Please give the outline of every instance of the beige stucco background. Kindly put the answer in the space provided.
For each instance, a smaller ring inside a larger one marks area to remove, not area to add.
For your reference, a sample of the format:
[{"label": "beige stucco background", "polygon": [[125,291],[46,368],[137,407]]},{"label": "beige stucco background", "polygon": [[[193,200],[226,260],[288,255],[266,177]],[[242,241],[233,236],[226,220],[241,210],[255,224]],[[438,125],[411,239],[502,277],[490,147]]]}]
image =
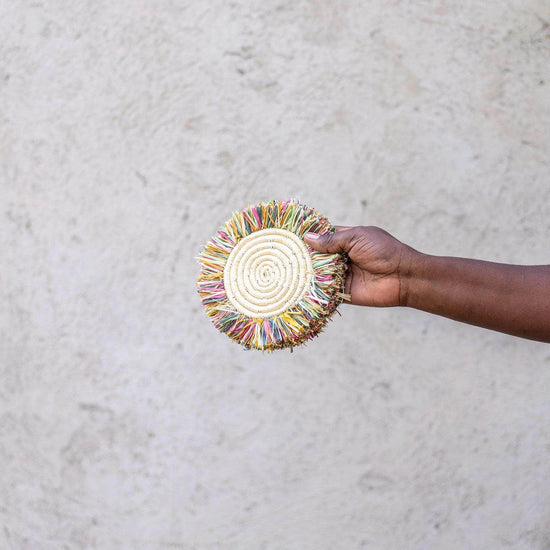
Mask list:
[{"label": "beige stucco background", "polygon": [[421,251],[516,263],[550,263],[550,4],[544,0],[478,1],[183,1],[3,0],[0,7],[0,548],[20,550],[95,549],[550,549],[550,347],[403,309],[377,310],[344,306],[324,333],[305,348],[270,354],[243,350],[212,328],[195,291],[196,257],[202,245],[233,211],[263,199],[297,197],[339,224],[378,224]]}]

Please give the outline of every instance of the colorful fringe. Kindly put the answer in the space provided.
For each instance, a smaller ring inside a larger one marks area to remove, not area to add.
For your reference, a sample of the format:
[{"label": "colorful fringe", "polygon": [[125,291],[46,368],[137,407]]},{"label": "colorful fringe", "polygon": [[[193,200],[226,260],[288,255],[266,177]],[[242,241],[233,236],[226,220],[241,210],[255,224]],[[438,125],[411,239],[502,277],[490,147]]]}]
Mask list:
[{"label": "colorful fringe", "polygon": [[318,335],[343,299],[346,260],[342,255],[319,253],[308,246],[313,270],[313,278],[305,295],[294,305],[282,313],[272,317],[256,318],[239,313],[228,298],[224,284],[224,269],[230,253],[240,240],[257,231],[273,228],[288,230],[303,239],[304,234],[310,232],[321,234],[334,231],[334,227],[313,209],[301,204],[296,199],[283,202],[273,201],[252,206],[234,214],[207,243],[198,257],[201,267],[197,282],[197,288],[206,312],[217,329],[248,349],[272,350],[299,345]]}]

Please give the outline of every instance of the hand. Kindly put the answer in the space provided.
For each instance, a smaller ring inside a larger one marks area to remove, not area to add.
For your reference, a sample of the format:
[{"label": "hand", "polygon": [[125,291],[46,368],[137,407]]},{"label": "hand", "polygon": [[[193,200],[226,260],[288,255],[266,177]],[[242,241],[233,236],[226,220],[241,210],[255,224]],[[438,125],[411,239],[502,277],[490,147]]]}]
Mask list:
[{"label": "hand", "polygon": [[414,250],[396,239],[385,231],[377,227],[346,227],[338,226],[336,232],[332,234],[318,235],[310,233],[305,235],[306,242],[315,250],[325,253],[347,253],[350,261],[345,283],[345,292],[351,295],[351,303],[356,305],[379,306],[377,307],[405,305],[407,293],[406,285],[404,281],[407,267]]}]

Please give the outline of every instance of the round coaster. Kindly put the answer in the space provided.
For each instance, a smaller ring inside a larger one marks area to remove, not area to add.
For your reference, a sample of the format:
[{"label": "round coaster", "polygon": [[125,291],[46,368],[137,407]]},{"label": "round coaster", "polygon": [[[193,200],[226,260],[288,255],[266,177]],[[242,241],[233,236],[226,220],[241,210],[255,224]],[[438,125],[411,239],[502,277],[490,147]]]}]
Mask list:
[{"label": "round coaster", "polygon": [[318,334],[341,302],[346,264],[343,256],[338,254],[322,254],[311,249],[302,239],[306,232],[323,233],[335,231],[327,219],[294,199],[283,202],[273,201],[252,206],[234,214],[205,246],[199,257],[201,271],[197,280],[197,287],[203,303],[216,328],[247,348],[270,350],[299,345]]}]

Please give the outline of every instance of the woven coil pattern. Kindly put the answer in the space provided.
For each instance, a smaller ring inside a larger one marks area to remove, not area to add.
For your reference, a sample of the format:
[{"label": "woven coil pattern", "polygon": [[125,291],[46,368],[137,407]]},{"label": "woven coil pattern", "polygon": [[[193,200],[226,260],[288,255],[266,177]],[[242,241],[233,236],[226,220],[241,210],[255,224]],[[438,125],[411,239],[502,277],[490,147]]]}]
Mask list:
[{"label": "woven coil pattern", "polygon": [[327,219],[294,199],[283,202],[273,201],[252,206],[234,214],[205,246],[199,257],[201,271],[197,280],[198,291],[207,312],[217,329],[247,348],[270,350],[299,345],[319,333],[342,300],[343,285],[345,270],[345,260],[340,254],[322,254],[311,249],[303,240],[303,235],[308,232],[324,233],[335,231]]},{"label": "woven coil pattern", "polygon": [[288,230],[271,228],[255,232],[242,239],[235,247],[228,258],[224,273],[224,284],[228,298],[238,312],[251,317],[266,318],[281,314],[302,299],[308,290],[313,278],[313,269],[308,249],[304,242],[297,236]]}]

